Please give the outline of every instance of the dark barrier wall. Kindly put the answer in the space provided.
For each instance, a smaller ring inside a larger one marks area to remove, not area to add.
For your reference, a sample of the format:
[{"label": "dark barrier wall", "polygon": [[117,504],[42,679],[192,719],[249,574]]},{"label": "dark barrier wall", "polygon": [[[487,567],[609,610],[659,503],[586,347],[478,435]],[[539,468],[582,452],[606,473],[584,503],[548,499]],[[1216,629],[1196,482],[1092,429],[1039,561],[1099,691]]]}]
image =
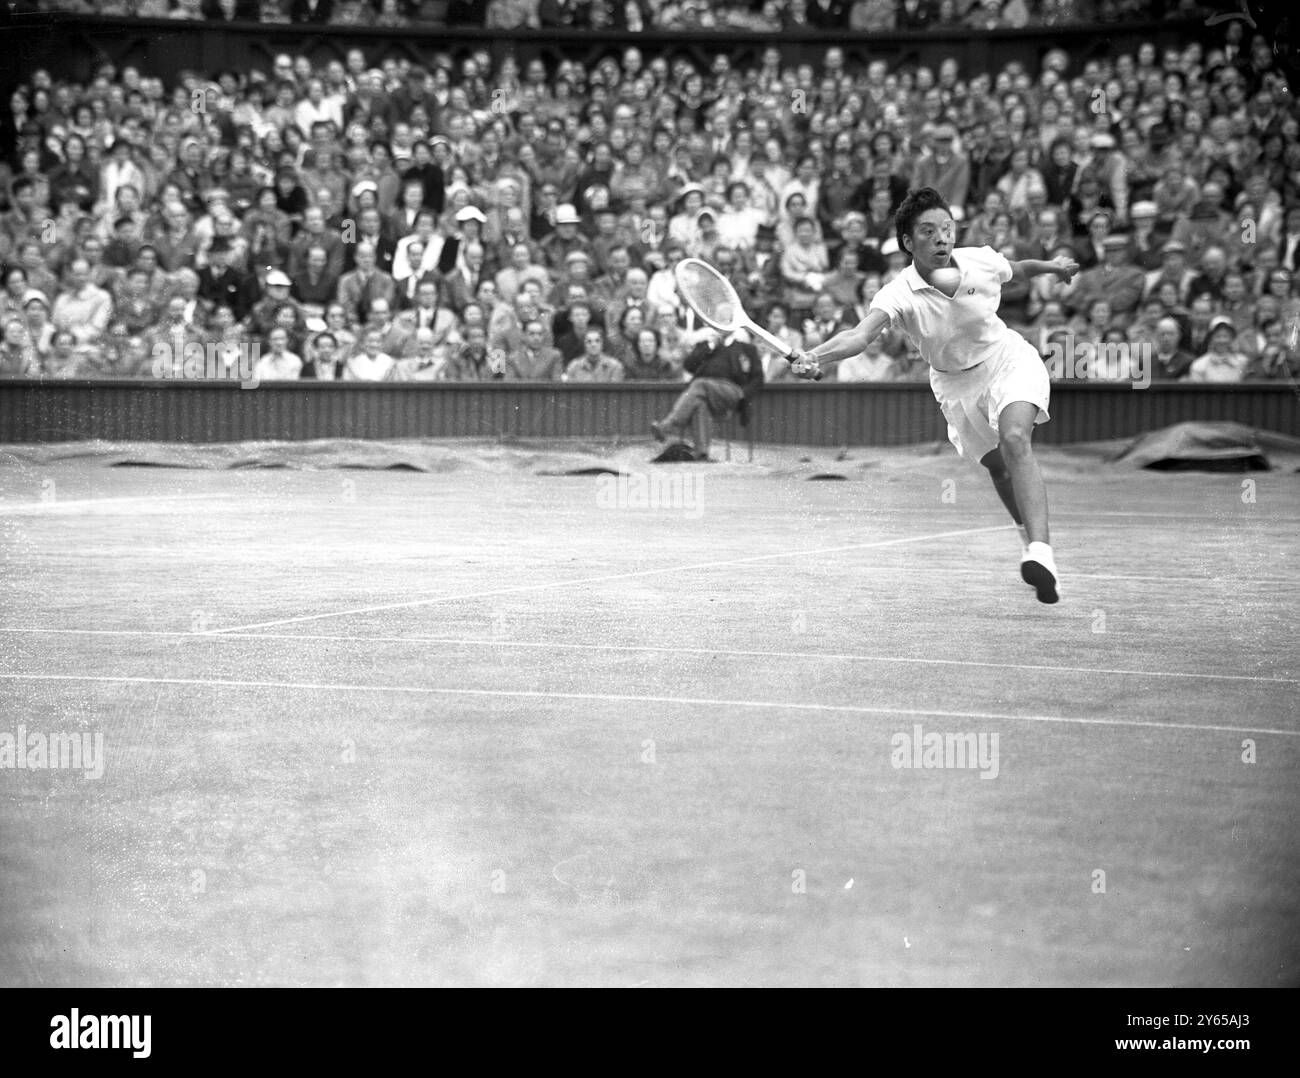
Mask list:
[{"label": "dark barrier wall", "polygon": [[[638,439],[648,437],[649,421],[666,413],[681,387],[646,384],[581,386],[517,383],[461,384],[268,383],[249,391],[224,383],[62,382],[0,382],[0,442],[29,443],[90,440],[204,442],[271,440],[479,437]],[[1136,390],[1121,386],[1065,383],[1053,386],[1052,421],[1038,431],[1039,441],[1060,444],[1131,436],[1185,420],[1228,420],[1300,437],[1300,394],[1292,386],[1267,383],[1210,386],[1171,384]],[[767,388],[755,406],[754,435],[758,442],[816,445],[904,445],[944,439],[945,426],[927,384],[779,385]]]},{"label": "dark barrier wall", "polygon": [[890,64],[923,63],[935,68],[947,56],[958,60],[963,76],[979,70],[995,70],[1015,59],[1037,72],[1042,55],[1052,48],[1066,48],[1079,68],[1086,59],[1133,50],[1142,41],[1181,46],[1208,34],[1202,20],[1163,21],[1094,27],[980,31],[957,27],[917,33],[819,33],[768,35],[732,31],[576,33],[556,30],[502,32],[473,28],[425,26],[392,30],[253,23],[218,24],[160,19],[130,20],[54,13],[14,16],[10,27],[0,32],[13,82],[38,67],[48,67],[56,78],[87,79],[94,65],[108,61],[139,66],[170,84],[181,69],[209,75],[225,67],[241,73],[254,68],[269,70],[275,53],[304,54],[315,63],[344,58],[348,48],[362,47],[372,65],[392,56],[425,63],[434,52],[447,51],[457,60],[485,48],[497,64],[508,53],[525,62],[538,56],[553,64],[567,58],[590,66],[634,43],[647,56],[684,57],[706,67],[717,52],[724,52],[741,68],[757,65],[763,49],[778,43],[787,62],[819,63],[827,47],[839,44],[851,65],[881,58]]}]

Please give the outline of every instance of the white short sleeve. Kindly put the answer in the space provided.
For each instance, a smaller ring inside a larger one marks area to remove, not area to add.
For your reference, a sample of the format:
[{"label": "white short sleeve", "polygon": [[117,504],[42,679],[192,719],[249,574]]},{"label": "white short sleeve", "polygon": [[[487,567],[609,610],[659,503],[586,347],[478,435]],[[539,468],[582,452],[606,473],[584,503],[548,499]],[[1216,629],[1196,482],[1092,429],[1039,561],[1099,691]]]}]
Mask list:
[{"label": "white short sleeve", "polygon": [[996,274],[999,283],[1004,284],[1011,280],[1013,273],[1011,265],[1005,256],[991,247],[986,245],[980,249],[981,255],[987,259],[991,270]]}]

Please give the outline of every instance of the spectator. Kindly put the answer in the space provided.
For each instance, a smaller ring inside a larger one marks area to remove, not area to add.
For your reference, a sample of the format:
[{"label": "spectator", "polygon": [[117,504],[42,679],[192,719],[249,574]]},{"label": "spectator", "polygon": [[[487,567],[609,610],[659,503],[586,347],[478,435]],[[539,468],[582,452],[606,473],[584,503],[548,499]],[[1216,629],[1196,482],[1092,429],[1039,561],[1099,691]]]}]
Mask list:
[{"label": "spectator", "polygon": [[913,172],[911,186],[915,189],[929,186],[938,190],[948,204],[955,206],[965,206],[970,182],[970,164],[965,154],[957,151],[954,147],[957,135],[955,126],[947,122],[936,125],[930,136],[930,151],[919,158]]},{"label": "spectator", "polygon": [[3,328],[0,332],[0,379],[22,379],[39,377],[41,370],[36,351],[27,333],[27,327],[22,317],[14,313],[4,317]]},{"label": "spectator", "polygon": [[382,381],[393,380],[395,371],[395,359],[383,350],[383,332],[380,328],[370,325],[361,332],[360,348],[345,361],[341,377],[345,381]]},{"label": "spectator", "polygon": [[643,326],[636,335],[634,344],[624,362],[626,379],[630,381],[675,381],[680,379],[680,368],[665,354],[661,337],[658,330],[650,326]]},{"label": "spectator", "polygon": [[505,379],[513,381],[557,381],[563,372],[563,359],[559,350],[547,344],[545,326],[539,318],[531,318],[522,326],[522,337],[519,347],[508,354],[505,366]]},{"label": "spectator", "polygon": [[254,377],[260,382],[297,380],[300,376],[303,368],[302,358],[288,350],[290,338],[288,333],[284,328],[277,326],[271,330],[267,336],[268,351],[260,356],[254,368]]},{"label": "spectator", "polygon": [[90,282],[90,263],[83,257],[77,257],[69,265],[67,289],[60,293],[54,304],[51,320],[56,329],[69,331],[77,344],[93,343],[102,336],[112,315],[113,304],[109,293]]},{"label": "spectator", "polygon": [[794,226],[794,242],[781,256],[781,271],[785,288],[784,301],[794,317],[801,319],[807,316],[823,286],[829,267],[829,260],[825,244],[816,239],[815,224],[811,217],[799,217]]},{"label": "spectator", "polygon": [[660,441],[681,438],[689,427],[694,427],[693,447],[696,458],[707,461],[711,442],[712,419],[720,419],[740,409],[754,397],[763,385],[763,369],[755,346],[735,335],[728,339],[710,330],[685,358],[684,369],[694,376],[664,419],[651,423],[652,433]]},{"label": "spectator", "polygon": [[1231,319],[1217,317],[1210,322],[1207,343],[1207,351],[1193,362],[1186,379],[1192,382],[1241,382],[1250,364],[1249,358],[1235,347],[1237,333]]},{"label": "spectator", "polygon": [[1152,377],[1159,380],[1178,380],[1184,378],[1197,358],[1180,347],[1183,332],[1176,318],[1165,316],[1156,323]]},{"label": "spectator", "polygon": [[568,363],[563,372],[562,380],[566,382],[622,382],[625,375],[623,365],[605,351],[605,336],[603,331],[595,325],[589,325],[582,333],[583,353]]},{"label": "spectator", "polygon": [[1103,239],[1103,257],[1101,263],[1079,273],[1065,295],[1067,305],[1076,310],[1085,308],[1095,299],[1105,297],[1109,302],[1113,314],[1126,322],[1133,315],[1143,294],[1145,278],[1142,270],[1128,261],[1130,238],[1124,235],[1112,234]]},{"label": "spectator", "polygon": [[258,298],[257,280],[250,274],[231,268],[229,264],[230,244],[228,240],[218,237],[212,241],[208,253],[210,263],[198,272],[199,282],[198,295],[210,309],[220,306],[227,306],[231,308],[236,319],[241,321],[248,316]]}]

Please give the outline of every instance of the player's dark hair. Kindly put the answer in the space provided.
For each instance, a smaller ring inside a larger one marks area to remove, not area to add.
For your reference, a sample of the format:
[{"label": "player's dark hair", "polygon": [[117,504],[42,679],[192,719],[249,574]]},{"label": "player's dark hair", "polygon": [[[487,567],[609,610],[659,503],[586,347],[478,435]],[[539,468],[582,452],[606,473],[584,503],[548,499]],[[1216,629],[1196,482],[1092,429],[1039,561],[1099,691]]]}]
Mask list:
[{"label": "player's dark hair", "polygon": [[896,236],[900,250],[910,254],[910,248],[904,244],[904,238],[910,238],[918,218],[924,213],[932,209],[941,209],[951,217],[953,213],[948,203],[938,191],[931,187],[925,187],[914,191],[910,191],[899,207],[896,216]]}]

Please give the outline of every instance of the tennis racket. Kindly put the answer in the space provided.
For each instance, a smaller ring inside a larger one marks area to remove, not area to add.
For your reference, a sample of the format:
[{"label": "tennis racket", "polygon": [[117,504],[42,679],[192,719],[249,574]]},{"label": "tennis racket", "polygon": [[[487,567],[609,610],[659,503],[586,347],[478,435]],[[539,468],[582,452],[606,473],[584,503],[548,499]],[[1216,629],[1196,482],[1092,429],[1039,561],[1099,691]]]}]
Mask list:
[{"label": "tennis racket", "polygon": [[[744,329],[789,361],[794,357],[794,350],[786,343],[759,325],[746,314],[734,286],[715,267],[698,258],[687,258],[680,261],[674,269],[675,282],[682,297],[699,318],[714,329],[727,334]],[[820,380],[824,374],[818,370],[812,380]]]}]

